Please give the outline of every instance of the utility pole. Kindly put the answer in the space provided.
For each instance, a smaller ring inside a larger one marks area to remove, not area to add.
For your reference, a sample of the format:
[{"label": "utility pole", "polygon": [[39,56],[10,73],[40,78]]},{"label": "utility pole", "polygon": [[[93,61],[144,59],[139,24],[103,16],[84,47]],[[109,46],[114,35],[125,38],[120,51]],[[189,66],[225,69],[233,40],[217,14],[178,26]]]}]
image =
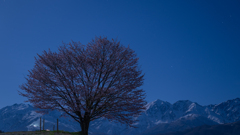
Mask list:
[{"label": "utility pole", "polygon": [[40,133],[41,131],[41,116],[40,118]]},{"label": "utility pole", "polygon": [[43,131],[44,129],[44,125],[45,119],[43,119]]},{"label": "utility pole", "polygon": [[58,132],[58,118],[57,120],[57,134]]}]

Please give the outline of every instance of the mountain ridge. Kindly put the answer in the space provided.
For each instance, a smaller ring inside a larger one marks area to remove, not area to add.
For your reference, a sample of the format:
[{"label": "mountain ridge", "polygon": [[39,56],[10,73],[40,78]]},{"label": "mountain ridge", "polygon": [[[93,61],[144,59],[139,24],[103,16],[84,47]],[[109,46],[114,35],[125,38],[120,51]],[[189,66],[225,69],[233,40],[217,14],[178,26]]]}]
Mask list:
[{"label": "mountain ridge", "polygon": [[[198,103],[187,100],[179,100],[172,104],[166,101],[163,101],[159,99],[149,103],[146,106],[146,110],[142,112],[140,116],[132,118],[140,121],[134,123],[134,126],[140,127],[136,129],[128,127],[126,125],[114,122],[111,122],[103,118],[98,119],[90,123],[89,134],[95,135],[93,134],[99,133],[109,135],[133,135],[138,134],[149,133],[153,132],[156,133],[158,132],[165,133],[169,132],[174,129],[178,129],[179,131],[203,125],[209,125],[224,124],[233,122],[240,121],[240,98],[235,98],[237,99],[228,100],[224,102],[214,105],[211,104],[206,106],[199,105]],[[74,121],[69,122],[70,118],[64,118],[59,116],[63,113],[56,111],[51,111],[49,114],[43,115],[35,112],[37,109],[30,105],[21,103],[22,104],[15,104],[11,106],[7,106],[0,109],[0,130],[3,130],[5,132],[20,131],[30,131],[39,130],[39,117],[45,118],[45,129],[49,129],[52,130],[54,124],[56,130],[56,119],[59,118],[59,129],[72,132],[81,131],[80,124]]]}]

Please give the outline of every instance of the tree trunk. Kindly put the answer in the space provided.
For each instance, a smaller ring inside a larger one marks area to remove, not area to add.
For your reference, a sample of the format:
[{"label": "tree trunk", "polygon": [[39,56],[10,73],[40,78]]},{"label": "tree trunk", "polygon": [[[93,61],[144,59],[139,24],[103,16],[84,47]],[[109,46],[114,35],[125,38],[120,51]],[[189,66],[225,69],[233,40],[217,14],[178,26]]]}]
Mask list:
[{"label": "tree trunk", "polygon": [[81,128],[82,132],[82,135],[88,135],[88,132],[90,120],[86,120],[86,118],[83,123],[80,123]]}]

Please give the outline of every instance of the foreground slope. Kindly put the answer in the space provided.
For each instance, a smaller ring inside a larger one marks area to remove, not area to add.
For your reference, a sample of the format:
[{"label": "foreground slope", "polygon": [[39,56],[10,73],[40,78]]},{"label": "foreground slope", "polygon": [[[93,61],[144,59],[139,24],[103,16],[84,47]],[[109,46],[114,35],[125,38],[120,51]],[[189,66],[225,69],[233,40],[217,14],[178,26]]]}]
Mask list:
[{"label": "foreground slope", "polygon": [[160,135],[240,135],[240,121],[237,122],[225,124],[214,125],[210,126],[211,125],[205,125],[197,127],[183,131],[173,133],[161,134],[157,134]]},{"label": "foreground slope", "polygon": [[166,133],[180,131],[203,125],[217,125],[218,123],[212,121],[205,117],[198,115],[190,114],[190,115],[183,117],[175,121],[168,123],[162,123],[155,126],[147,130],[141,134],[139,135],[157,135],[161,133]]}]

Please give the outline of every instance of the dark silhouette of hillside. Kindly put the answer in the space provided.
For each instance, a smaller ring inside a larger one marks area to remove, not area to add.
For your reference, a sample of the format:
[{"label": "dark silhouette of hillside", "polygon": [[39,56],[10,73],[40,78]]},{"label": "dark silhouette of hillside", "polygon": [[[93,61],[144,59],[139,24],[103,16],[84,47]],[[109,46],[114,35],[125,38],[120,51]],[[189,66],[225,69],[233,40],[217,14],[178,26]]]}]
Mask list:
[{"label": "dark silhouette of hillside", "polygon": [[240,135],[240,121],[237,122],[225,124],[213,125],[209,126],[211,125],[205,125],[189,129],[184,131],[171,133],[163,134],[158,134],[161,135]]},{"label": "dark silhouette of hillside", "polygon": [[207,118],[206,118],[202,116],[193,116],[195,117],[188,116],[190,117],[182,118],[180,119],[170,123],[162,123],[155,126],[154,127],[147,130],[140,134],[141,135],[157,135],[172,132],[185,131],[187,129],[192,129],[192,128],[204,125],[217,125],[218,123],[212,121]]}]

